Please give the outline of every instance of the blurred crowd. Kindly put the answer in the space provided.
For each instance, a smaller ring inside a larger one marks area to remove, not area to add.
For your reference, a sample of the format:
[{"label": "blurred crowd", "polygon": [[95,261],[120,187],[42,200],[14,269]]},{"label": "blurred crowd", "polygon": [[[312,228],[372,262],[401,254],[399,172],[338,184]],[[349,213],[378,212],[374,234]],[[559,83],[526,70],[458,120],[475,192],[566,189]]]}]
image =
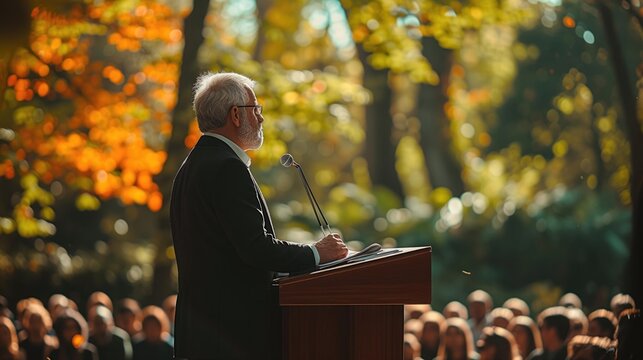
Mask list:
[{"label": "blurred crowd", "polygon": [[643,341],[640,314],[632,297],[626,294],[617,294],[612,298],[609,309],[599,309],[585,313],[580,297],[570,292],[561,297],[557,306],[547,308],[537,314],[532,315],[529,305],[520,298],[510,298],[499,307],[494,308],[491,295],[483,290],[474,290],[466,299],[466,305],[457,301],[450,302],[439,312],[426,305],[405,305],[404,346],[404,360],[540,360],[643,359]]},{"label": "blurred crowd", "polygon": [[[632,297],[626,294],[618,294],[612,298],[610,308],[585,312],[580,298],[571,292],[562,296],[558,306],[548,308],[532,316],[529,305],[519,298],[508,299],[499,307],[494,308],[491,295],[482,290],[475,290],[466,298],[466,305],[457,301],[450,302],[439,312],[426,305],[405,305],[404,346],[404,360],[514,360],[643,359],[640,314]],[[122,299],[114,304],[108,295],[102,292],[95,292],[90,295],[85,308],[80,310],[75,302],[61,294],[52,295],[45,304],[37,298],[20,299],[12,312],[5,298],[0,295],[0,360],[141,360],[172,359],[173,347],[173,322],[177,295],[170,296],[159,306],[151,305],[142,309],[136,300],[129,298]]]},{"label": "blurred crowd", "polygon": [[89,297],[85,309],[79,309],[77,303],[61,294],[52,295],[45,306],[41,300],[34,298],[28,298],[18,301],[15,307],[15,313],[9,307],[6,299],[0,295],[0,360],[132,360],[173,359],[173,338],[172,333],[176,299],[175,295],[167,297],[161,307],[152,305],[142,308],[136,300],[129,298],[122,299],[114,304],[109,296],[102,292],[94,292]]}]

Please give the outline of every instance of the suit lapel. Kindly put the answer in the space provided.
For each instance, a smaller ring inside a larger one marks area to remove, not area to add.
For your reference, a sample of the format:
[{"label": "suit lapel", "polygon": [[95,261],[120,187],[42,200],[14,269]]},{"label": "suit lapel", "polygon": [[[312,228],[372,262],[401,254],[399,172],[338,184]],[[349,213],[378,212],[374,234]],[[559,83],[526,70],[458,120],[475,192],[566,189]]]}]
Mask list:
[{"label": "suit lapel", "polygon": [[264,216],[264,220],[267,232],[275,236],[274,228],[271,219],[267,204],[258,184],[255,179],[249,168],[248,171],[253,182],[255,188],[259,196],[261,209]]},{"label": "suit lapel", "polygon": [[[267,204],[258,184],[248,167],[248,173],[251,178],[260,201],[260,205],[264,218],[265,226],[268,233],[276,237]],[[206,146],[214,144],[218,145],[238,158],[236,154],[226,143],[221,140],[211,136],[203,135],[199,140],[195,148],[201,146]]]}]

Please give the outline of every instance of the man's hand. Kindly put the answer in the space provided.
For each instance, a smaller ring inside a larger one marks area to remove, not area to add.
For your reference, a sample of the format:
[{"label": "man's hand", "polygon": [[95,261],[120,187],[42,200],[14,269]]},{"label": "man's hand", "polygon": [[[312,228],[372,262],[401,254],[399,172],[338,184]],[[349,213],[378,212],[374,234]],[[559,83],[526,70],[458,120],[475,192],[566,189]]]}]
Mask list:
[{"label": "man's hand", "polygon": [[345,257],[348,253],[348,249],[338,234],[330,234],[314,244],[319,254],[321,264],[338,259]]}]

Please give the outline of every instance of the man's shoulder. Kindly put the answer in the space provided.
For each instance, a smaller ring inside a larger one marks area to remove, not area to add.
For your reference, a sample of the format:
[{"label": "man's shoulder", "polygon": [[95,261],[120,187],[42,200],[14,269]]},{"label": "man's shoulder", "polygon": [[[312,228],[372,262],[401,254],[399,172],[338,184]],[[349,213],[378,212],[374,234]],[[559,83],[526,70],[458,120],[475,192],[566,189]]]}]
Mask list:
[{"label": "man's shoulder", "polygon": [[190,152],[185,161],[182,167],[186,165],[190,167],[195,167],[201,170],[210,171],[225,166],[225,167],[232,166],[232,167],[241,166],[246,167],[243,163],[229,146],[220,140],[209,136],[203,136]]},{"label": "man's shoulder", "polygon": [[526,358],[526,360],[541,360],[546,359],[546,357],[543,350],[541,349],[534,349]]},{"label": "man's shoulder", "polygon": [[122,343],[130,340],[129,334],[124,330],[120,328],[116,327],[115,326],[112,330],[113,339],[118,342]]},{"label": "man's shoulder", "polygon": [[193,148],[192,153],[206,153],[211,155],[216,154],[219,158],[235,157],[236,155],[232,149],[222,140],[211,136],[203,135],[198,141]]},{"label": "man's shoulder", "polygon": [[562,347],[554,353],[553,359],[556,360],[565,360],[567,357],[567,348],[568,347],[564,346]]}]

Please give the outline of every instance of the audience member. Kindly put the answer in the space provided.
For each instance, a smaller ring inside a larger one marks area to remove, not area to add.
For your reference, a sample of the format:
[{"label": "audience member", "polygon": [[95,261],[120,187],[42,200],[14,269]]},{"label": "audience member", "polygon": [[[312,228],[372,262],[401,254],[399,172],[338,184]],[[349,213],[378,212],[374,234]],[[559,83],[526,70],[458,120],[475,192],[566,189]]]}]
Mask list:
[{"label": "audience member", "polygon": [[17,327],[16,329],[18,333],[19,339],[23,339],[24,337],[23,333],[27,326],[28,316],[27,316],[26,312],[29,305],[37,305],[43,308],[43,305],[41,301],[33,297],[29,297],[21,300],[16,304],[17,321],[16,325]]},{"label": "audience member", "polygon": [[24,327],[22,335],[24,337],[20,340],[19,347],[24,359],[29,360],[41,360],[47,357],[57,345],[56,339],[48,334],[52,328],[51,318],[48,311],[42,306],[40,302],[31,302],[26,308],[22,309],[21,313],[23,317],[23,325]]},{"label": "audience member", "polygon": [[577,335],[571,339],[567,347],[567,358],[570,360],[611,360],[615,359],[615,344],[613,340],[605,337],[593,337],[582,335]]},{"label": "audience member", "polygon": [[133,360],[146,360],[150,359],[163,360],[169,360],[173,358],[173,347],[168,343],[169,331],[169,322],[166,315],[160,307],[154,306],[149,306],[142,310],[143,317],[142,324],[143,331],[142,332],[143,336],[141,340],[134,343],[133,350],[134,355]]},{"label": "audience member", "polygon": [[508,327],[508,329],[512,334],[517,344],[520,355],[525,359],[531,356],[535,356],[541,354],[543,351],[543,346],[540,332],[535,322],[528,316],[521,315],[513,318]]},{"label": "audience member", "polygon": [[405,315],[405,319],[418,319],[424,314],[431,310],[431,309],[430,305],[426,304],[411,304],[409,305],[405,305],[404,308]]},{"label": "audience member", "polygon": [[520,354],[513,336],[508,330],[500,327],[485,327],[482,332],[481,337],[477,342],[478,353],[480,354],[480,360],[522,360]]},{"label": "audience member", "polygon": [[415,319],[411,318],[411,319],[406,320],[404,324],[404,333],[411,333],[419,339],[421,336],[423,328],[423,323],[419,319]]},{"label": "audience member", "polygon": [[512,311],[515,317],[520,315],[529,316],[530,314],[530,309],[527,303],[523,300],[519,298],[514,297],[506,300],[502,307],[506,308]]},{"label": "audience member", "polygon": [[87,324],[84,318],[75,310],[68,308],[59,313],[53,325],[54,330],[58,339],[59,346],[51,352],[50,356],[51,360],[99,360],[95,346],[87,342],[88,336]]},{"label": "audience member", "polygon": [[113,311],[113,306],[111,298],[105,293],[100,291],[94,291],[89,297],[87,303],[87,310],[88,310],[98,305],[101,305],[107,308],[111,311]]},{"label": "audience member", "polygon": [[582,302],[580,298],[574,293],[569,292],[563,295],[559,300],[559,306],[565,307],[568,308],[576,308],[581,309],[582,307]]},{"label": "audience member", "polygon": [[479,355],[474,349],[474,343],[470,327],[466,321],[458,317],[455,317],[446,319],[443,333],[441,335],[442,340],[438,352],[437,360],[475,360],[479,359]]},{"label": "audience member", "polygon": [[132,342],[135,342],[140,334],[141,330],[141,310],[139,304],[136,300],[129,298],[125,298],[118,302],[115,314],[115,323],[117,327],[122,329],[128,333]]},{"label": "audience member", "polygon": [[0,360],[18,360],[20,355],[19,351],[19,347],[18,340],[14,324],[13,324],[12,320],[5,316],[0,316]]},{"label": "audience member", "polygon": [[491,325],[502,328],[507,329],[509,322],[513,319],[514,315],[512,311],[508,309],[504,308],[496,308],[491,311],[489,316],[491,320]]},{"label": "audience member", "polygon": [[566,308],[559,306],[547,308],[539,314],[538,319],[541,335],[543,342],[543,353],[532,357],[533,360],[565,360],[566,356],[566,342],[570,327],[570,321],[566,314]]},{"label": "audience member", "polygon": [[468,322],[472,331],[474,342],[478,340],[484,327],[491,325],[491,320],[489,314],[493,306],[492,298],[488,293],[483,290],[476,290],[469,294],[467,299],[469,306],[469,314],[470,316]]},{"label": "audience member", "polygon": [[[430,305],[407,305],[404,309],[404,359],[415,360],[521,359],[530,360],[643,359],[642,325],[640,315],[631,296],[617,293],[611,300],[610,307],[614,310],[599,309],[586,316],[580,298],[571,292],[563,295],[559,301],[560,306],[548,308],[539,314],[536,321],[529,317],[529,305],[519,298],[506,299],[502,307],[493,309],[491,296],[483,290],[475,290],[467,298],[469,308],[457,301],[448,302],[441,313],[432,310]],[[19,300],[15,308],[17,317],[15,321],[7,300],[0,295],[0,360],[99,360],[123,360],[172,359],[173,353],[172,329],[177,297],[171,294],[162,302],[162,307],[148,306],[142,312],[136,300],[127,298],[117,302],[113,315],[111,298],[105,292],[93,292],[88,299],[87,321],[78,313],[76,303],[62,294],[55,294],[49,297],[46,309],[40,300],[32,297]],[[476,341],[474,337],[476,329],[480,329],[480,338]],[[615,314],[621,315],[618,322]]]},{"label": "audience member", "polygon": [[467,320],[468,318],[468,311],[465,305],[457,301],[451,301],[444,307],[443,312],[444,317],[448,319],[448,318],[457,317]]},{"label": "audience member", "polygon": [[404,334],[403,353],[403,360],[423,360],[420,357],[420,344],[417,339],[414,335],[410,333]]},{"label": "audience member", "polygon": [[614,338],[615,331],[618,324],[618,321],[612,312],[608,310],[604,309],[598,309],[589,314],[588,318],[589,326],[587,335],[593,337],[606,337],[612,339]]},{"label": "audience member", "polygon": [[75,310],[69,298],[62,294],[54,294],[49,297],[47,304],[47,309],[52,319],[55,319],[59,313],[66,309],[71,308]]},{"label": "audience member", "polygon": [[637,308],[634,299],[630,295],[626,294],[619,293],[612,298],[610,303],[610,307],[616,318],[619,319],[620,315],[623,310]]},{"label": "audience member", "polygon": [[641,318],[640,310],[636,309],[626,309],[621,312],[618,327],[616,333],[616,338],[618,343],[617,350],[617,354],[616,358],[620,360],[628,360],[643,359],[643,336],[643,322]]},{"label": "audience member", "polygon": [[4,296],[0,295],[0,317],[6,317],[12,320],[13,320],[13,314],[9,308],[9,305],[7,300]]},{"label": "audience member", "polygon": [[88,316],[91,320],[89,342],[95,346],[99,355],[99,359],[120,360],[128,360],[132,359],[133,353],[129,335],[125,331],[114,326],[114,322],[112,312],[106,307],[102,305],[97,305],[92,308]]},{"label": "audience member", "polygon": [[577,308],[568,308],[566,312],[570,320],[570,330],[568,335],[568,339],[570,339],[577,335],[587,335],[589,326],[587,317],[581,309]]},{"label": "audience member", "polygon": [[176,308],[177,296],[176,294],[167,297],[163,302],[162,306],[169,320],[170,324],[170,334],[173,338],[174,334],[174,325]]},{"label": "audience member", "polygon": [[419,320],[423,322],[422,334],[419,339],[421,347],[421,357],[426,360],[431,360],[436,357],[440,344],[440,334],[444,332],[445,322],[446,320],[443,315],[436,311],[429,311],[423,315]]}]

